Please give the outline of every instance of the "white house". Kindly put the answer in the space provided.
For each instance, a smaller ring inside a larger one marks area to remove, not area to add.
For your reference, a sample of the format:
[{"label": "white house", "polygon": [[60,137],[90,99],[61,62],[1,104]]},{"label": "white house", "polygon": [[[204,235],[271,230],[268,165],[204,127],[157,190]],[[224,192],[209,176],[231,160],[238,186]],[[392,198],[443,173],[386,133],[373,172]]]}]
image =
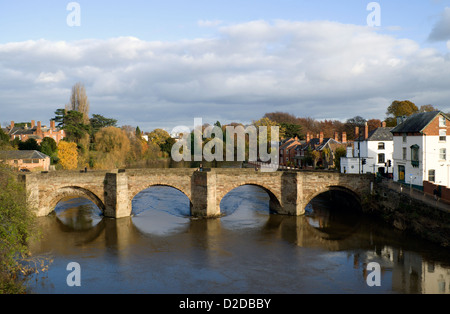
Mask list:
[{"label": "white house", "polygon": [[[392,128],[386,127],[384,122],[381,128],[369,132],[367,122],[363,129],[363,135],[359,136],[354,142],[353,148],[348,146],[347,151],[347,157],[341,157],[341,173],[357,174],[360,173],[378,173],[383,174],[392,173],[393,140],[393,136],[391,132]],[[359,128],[356,128],[356,134],[359,134]],[[389,166],[389,161],[391,161],[391,166]]]},{"label": "white house", "polygon": [[446,153],[450,151],[450,144],[447,138],[447,134],[450,134],[450,122],[448,117],[443,113],[439,111],[415,113],[391,130],[394,141],[394,181],[409,184],[417,188],[423,188],[423,182],[428,181],[443,186],[450,187],[450,156]]}]

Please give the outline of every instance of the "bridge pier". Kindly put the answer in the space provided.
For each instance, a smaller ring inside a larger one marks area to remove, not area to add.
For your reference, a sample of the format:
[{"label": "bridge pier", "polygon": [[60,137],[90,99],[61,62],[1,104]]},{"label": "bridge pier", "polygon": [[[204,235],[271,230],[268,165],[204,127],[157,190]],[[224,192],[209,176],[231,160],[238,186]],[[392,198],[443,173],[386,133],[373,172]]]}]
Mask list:
[{"label": "bridge pier", "polygon": [[193,173],[191,181],[191,200],[192,204],[191,211],[191,215],[194,217],[203,217],[212,218],[220,216],[220,203],[218,207],[216,196],[216,180],[217,180],[215,172],[197,171]]},{"label": "bridge pier", "polygon": [[128,194],[128,177],[126,173],[119,170],[116,172],[106,173],[104,183],[104,195],[105,205],[104,216],[110,218],[119,218],[130,217],[132,209]]}]

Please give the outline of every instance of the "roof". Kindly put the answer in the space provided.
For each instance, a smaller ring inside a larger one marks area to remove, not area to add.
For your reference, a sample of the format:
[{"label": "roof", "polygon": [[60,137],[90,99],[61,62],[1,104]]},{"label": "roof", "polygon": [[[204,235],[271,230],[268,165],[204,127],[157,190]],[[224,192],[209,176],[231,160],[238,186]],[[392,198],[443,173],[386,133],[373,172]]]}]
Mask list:
[{"label": "roof", "polygon": [[362,137],[357,138],[355,141],[366,141],[364,140],[371,141],[393,141],[393,135],[391,132],[393,128],[391,127],[381,127],[369,132],[367,140]]},{"label": "roof", "polygon": [[48,156],[38,151],[34,150],[15,150],[17,151],[12,150],[14,151],[0,151],[0,159],[12,160],[15,159],[42,159],[51,158]]},{"label": "roof", "polygon": [[437,115],[442,114],[446,117],[441,111],[433,111],[431,112],[426,112],[418,113],[414,114],[409,117],[402,123],[397,126],[390,131],[393,133],[404,133],[421,132]]}]

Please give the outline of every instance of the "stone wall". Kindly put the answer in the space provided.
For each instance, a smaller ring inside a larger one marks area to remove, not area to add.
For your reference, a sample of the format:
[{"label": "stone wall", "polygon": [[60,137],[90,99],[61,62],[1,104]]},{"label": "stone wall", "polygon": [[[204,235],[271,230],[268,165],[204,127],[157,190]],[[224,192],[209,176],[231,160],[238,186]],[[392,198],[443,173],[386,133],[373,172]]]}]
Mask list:
[{"label": "stone wall", "polygon": [[224,196],[232,190],[243,185],[257,185],[266,191],[270,198],[270,209],[278,214],[298,216],[304,214],[305,206],[316,196],[331,189],[337,189],[346,191],[354,195],[359,199],[370,192],[371,176],[343,175],[333,172],[307,171],[290,171],[262,172],[251,169],[206,169],[202,171],[184,169],[139,169],[107,171],[35,173],[23,175],[29,194],[29,201],[36,209],[39,216],[44,216],[53,211],[58,202],[69,197],[85,197],[94,202],[103,212],[105,216],[117,218],[127,217],[131,215],[133,198],[140,192],[152,186],[170,186],[182,192],[189,198],[191,205],[191,215],[201,217],[217,217],[221,215],[220,204]]},{"label": "stone wall", "polygon": [[407,194],[393,189],[382,183],[377,183],[374,188],[374,194],[367,197],[363,200],[362,206],[366,213],[380,217],[385,221],[394,227],[405,232],[410,232],[446,247],[450,246],[450,212],[440,209],[428,202],[411,197]]}]

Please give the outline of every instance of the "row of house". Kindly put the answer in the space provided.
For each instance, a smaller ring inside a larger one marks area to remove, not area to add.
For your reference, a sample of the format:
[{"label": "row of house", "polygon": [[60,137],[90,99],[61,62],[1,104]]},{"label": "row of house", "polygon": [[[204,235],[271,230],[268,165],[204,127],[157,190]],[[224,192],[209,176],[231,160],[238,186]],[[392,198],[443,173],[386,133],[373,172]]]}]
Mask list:
[{"label": "row of house", "polygon": [[57,128],[55,124],[55,121],[51,120],[49,127],[41,125],[41,121],[35,122],[35,120],[32,120],[29,126],[26,122],[26,124],[20,124],[20,126],[16,126],[13,120],[10,125],[4,128],[2,128],[3,132],[10,136],[11,141],[16,139],[20,139],[20,141],[26,141],[29,139],[34,139],[40,144],[45,137],[49,137],[54,139],[58,144],[65,136],[64,130]]},{"label": "row of house", "polygon": [[365,127],[364,134],[356,139],[352,148],[348,147],[346,157],[341,158],[341,173],[378,173],[390,176],[396,182],[407,184],[415,188],[430,193],[430,189],[450,188],[450,155],[446,153],[450,151],[450,141],[446,138],[450,133],[450,120],[447,115],[439,111],[416,113],[408,117],[398,118],[397,126],[393,128],[382,127],[369,133]]},{"label": "row of house", "polygon": [[[335,132],[334,138],[325,138],[323,132],[321,132],[314,137],[311,132],[307,132],[305,140],[299,140],[298,137],[286,139],[280,143],[279,150],[279,162],[281,166],[288,166],[301,168],[318,167],[330,168],[334,167],[335,154],[337,147],[346,147],[348,143],[346,132],[342,133],[341,138],[339,138],[339,133]],[[315,155],[311,152],[318,152]],[[316,155],[316,159],[312,157]]]},{"label": "row of house", "polygon": [[[10,125],[1,129],[4,133],[10,136],[11,141],[17,139],[23,142],[34,138],[39,145],[46,136],[54,139],[57,144],[66,136],[64,130],[57,128],[54,121],[50,121],[50,127],[43,126],[40,121],[36,123],[33,119],[30,124],[25,123],[25,124],[16,125],[12,120]],[[0,151],[0,162],[3,162],[20,171],[48,171],[50,168],[50,157],[38,151],[33,150],[19,151]]]}]

